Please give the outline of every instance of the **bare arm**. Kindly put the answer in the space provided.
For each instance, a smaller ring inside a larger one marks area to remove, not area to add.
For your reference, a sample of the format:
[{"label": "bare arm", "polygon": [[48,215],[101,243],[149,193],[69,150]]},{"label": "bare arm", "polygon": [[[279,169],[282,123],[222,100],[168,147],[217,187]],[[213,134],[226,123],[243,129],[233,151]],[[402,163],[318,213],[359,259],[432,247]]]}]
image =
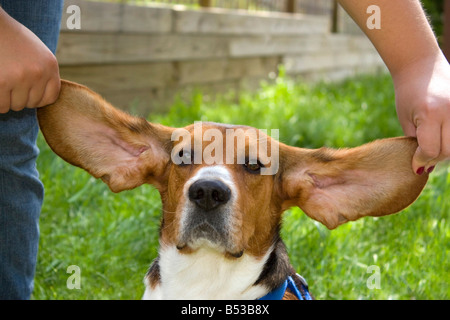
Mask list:
[{"label": "bare arm", "polygon": [[28,29],[12,18],[0,7],[0,113],[5,113],[11,110],[18,111],[24,109],[25,107],[32,108],[45,106],[55,101],[58,97],[60,86],[60,81],[58,64],[55,57],[52,53],[38,37]]},{"label": "bare arm", "polygon": [[[419,147],[414,156],[412,166],[414,171],[420,174],[424,171],[432,170],[437,162],[450,157],[450,67],[440,49],[430,26],[418,0],[339,0],[339,2],[366,34],[378,51],[389,69],[393,79],[395,88],[397,113],[401,124],[406,135],[418,137]],[[369,16],[366,9],[371,5],[376,5],[380,8],[381,16],[381,29],[369,29],[366,24]]]}]

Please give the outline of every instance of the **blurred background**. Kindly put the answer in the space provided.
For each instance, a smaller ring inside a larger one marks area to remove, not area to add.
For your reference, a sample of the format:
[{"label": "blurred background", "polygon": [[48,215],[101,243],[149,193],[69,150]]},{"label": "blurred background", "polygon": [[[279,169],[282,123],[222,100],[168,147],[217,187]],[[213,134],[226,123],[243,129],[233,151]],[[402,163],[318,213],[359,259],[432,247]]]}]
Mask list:
[{"label": "blurred background", "polygon": [[[325,80],[330,81],[340,80],[356,74],[376,73],[385,70],[384,64],[371,44],[356,25],[334,0],[214,0],[106,1],[98,2],[79,0],[65,1],[65,6],[76,5],[81,9],[81,29],[70,30],[66,24],[71,14],[65,10],[62,21],[62,30],[57,54],[63,78],[83,83],[103,95],[116,106],[145,116],[152,112],[167,110],[176,95],[189,96],[193,89],[201,89],[206,95],[231,91],[252,90],[258,87],[261,80],[276,78],[280,66],[284,67],[287,75],[305,81]],[[443,44],[443,0],[423,0],[424,5],[439,39]]]}]

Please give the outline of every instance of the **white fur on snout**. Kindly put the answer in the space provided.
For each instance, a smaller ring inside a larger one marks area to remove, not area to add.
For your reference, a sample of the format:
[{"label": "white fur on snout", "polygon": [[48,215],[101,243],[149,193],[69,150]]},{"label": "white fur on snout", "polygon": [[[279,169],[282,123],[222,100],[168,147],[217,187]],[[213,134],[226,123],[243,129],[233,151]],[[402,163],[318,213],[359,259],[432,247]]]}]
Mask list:
[{"label": "white fur on snout", "polygon": [[237,189],[230,172],[225,166],[219,165],[214,166],[210,166],[202,168],[192,177],[185,183],[183,190],[185,202],[180,221],[180,234],[182,235],[185,231],[187,227],[189,218],[197,209],[196,205],[189,200],[189,188],[196,182],[200,180],[218,180],[225,184],[230,189],[231,193],[230,199],[224,206],[223,211],[224,217],[223,217],[227,230],[231,235],[234,231],[235,222],[233,223],[235,209],[235,205],[237,197]]}]

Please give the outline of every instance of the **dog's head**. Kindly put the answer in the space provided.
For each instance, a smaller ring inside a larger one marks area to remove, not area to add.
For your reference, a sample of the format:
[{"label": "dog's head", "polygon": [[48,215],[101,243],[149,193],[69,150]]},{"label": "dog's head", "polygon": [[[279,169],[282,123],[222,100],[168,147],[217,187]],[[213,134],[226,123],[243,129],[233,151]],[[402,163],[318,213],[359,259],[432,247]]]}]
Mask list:
[{"label": "dog's head", "polygon": [[180,252],[188,254],[206,246],[222,252],[230,258],[239,257],[245,252],[257,257],[268,251],[278,233],[282,211],[297,205],[309,216],[331,229],[364,216],[382,216],[397,212],[408,206],[417,198],[427,181],[427,176],[416,176],[411,169],[411,160],[418,143],[412,138],[395,138],[376,141],[357,148],[336,150],[325,148],[313,150],[287,146],[268,136],[265,132],[249,127],[207,123],[199,123],[178,129],[150,123],[144,119],[133,117],[112,107],[97,94],[80,85],[63,81],[59,100],[52,105],[38,110],[39,123],[46,140],[54,152],[70,163],[86,170],[96,178],[100,178],[115,192],[134,188],[146,183],[154,185],[160,192],[163,205],[163,220],[161,228],[161,244],[177,246]]}]

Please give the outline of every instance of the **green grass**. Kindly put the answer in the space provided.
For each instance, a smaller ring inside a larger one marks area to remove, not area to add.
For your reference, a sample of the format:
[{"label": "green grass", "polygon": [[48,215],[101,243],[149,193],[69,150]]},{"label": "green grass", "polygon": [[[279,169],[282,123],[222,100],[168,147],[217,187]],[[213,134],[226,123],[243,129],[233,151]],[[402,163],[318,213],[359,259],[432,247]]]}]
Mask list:
[{"label": "green grass", "polygon": [[[103,183],[92,178],[86,173],[65,163],[54,155],[40,136],[41,155],[38,161],[38,167],[46,189],[46,196],[41,216],[41,237],[35,286],[34,299],[140,299],[143,293],[142,279],[150,263],[157,256],[160,201],[157,191],[149,185],[119,194],[112,194]],[[319,299],[449,299],[450,173],[448,166],[443,165],[433,173],[427,186],[418,201],[400,214],[381,218],[368,218],[344,225],[332,231],[310,219],[297,208],[285,213],[282,233],[295,267],[309,282],[312,293]],[[172,126],[183,126],[199,120],[251,125],[263,129],[280,129],[280,141],[293,145],[312,148],[324,146],[337,147],[351,147],[379,138],[403,135],[395,114],[393,87],[389,76],[368,76],[351,79],[342,83],[309,85],[293,82],[281,77],[273,84],[263,84],[257,93],[244,93],[238,98],[231,94],[213,98],[199,93],[194,94],[190,103],[176,102],[168,114],[152,116],[150,120]],[[65,284],[70,275],[66,271],[71,264],[81,268],[81,290],[69,290]],[[379,266],[381,289],[369,289],[365,283],[372,274],[367,272],[367,266]]]}]

